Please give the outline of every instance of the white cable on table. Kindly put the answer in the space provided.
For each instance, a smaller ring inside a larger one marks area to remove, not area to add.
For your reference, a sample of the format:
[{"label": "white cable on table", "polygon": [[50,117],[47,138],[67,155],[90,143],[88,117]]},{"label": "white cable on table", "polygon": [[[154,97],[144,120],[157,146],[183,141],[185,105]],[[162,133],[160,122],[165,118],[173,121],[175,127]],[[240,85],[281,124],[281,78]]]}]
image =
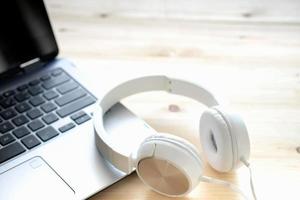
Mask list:
[{"label": "white cable on table", "polygon": [[208,183],[214,184],[222,186],[229,188],[234,191],[240,194],[245,198],[243,199],[250,200],[250,199],[240,188],[233,184],[229,182],[218,179],[213,178],[211,177],[203,176],[201,179],[201,181]]},{"label": "white cable on table", "polygon": [[[246,200],[250,200],[252,198],[250,198],[237,186],[227,181],[225,181],[218,179],[210,177],[204,176],[202,176],[201,179],[201,181],[208,183],[219,185],[226,187],[242,195]],[[246,161],[246,160],[242,158],[241,160],[244,165],[248,168],[250,177],[250,183],[252,195],[254,200],[258,200],[257,199],[255,191],[253,182],[252,171],[250,165],[250,163]]]},{"label": "white cable on table", "polygon": [[253,180],[252,170],[250,166],[250,163],[243,158],[241,160],[246,167],[248,168],[250,177],[250,184],[252,193],[254,200],[257,200],[257,197],[255,191]]}]

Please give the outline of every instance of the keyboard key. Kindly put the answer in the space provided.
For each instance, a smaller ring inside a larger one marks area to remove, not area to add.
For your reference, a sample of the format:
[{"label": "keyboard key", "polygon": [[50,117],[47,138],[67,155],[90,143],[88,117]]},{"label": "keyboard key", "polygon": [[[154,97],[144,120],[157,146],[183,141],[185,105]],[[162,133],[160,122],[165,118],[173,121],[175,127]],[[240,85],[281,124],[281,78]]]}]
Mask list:
[{"label": "keyboard key", "polygon": [[12,121],[16,126],[20,126],[27,123],[28,122],[30,121],[23,115],[21,115],[17,117],[12,120]]},{"label": "keyboard key", "polygon": [[49,140],[50,139],[54,138],[56,136],[60,134],[51,126],[48,127],[43,129],[37,132],[36,134],[43,142],[44,140],[44,142]]},{"label": "keyboard key", "polygon": [[43,82],[44,81],[51,79],[51,76],[49,75],[44,75],[40,78]]},{"label": "keyboard key", "polygon": [[25,92],[21,92],[15,95],[15,99],[19,102],[21,102],[30,98],[31,97],[29,93]]},{"label": "keyboard key", "polygon": [[29,134],[30,132],[25,126],[21,126],[23,127],[18,128],[11,132],[18,138],[18,139],[23,137]]},{"label": "keyboard key", "polygon": [[9,109],[5,110],[1,112],[0,111],[0,115],[1,115],[3,119],[7,120],[11,118],[16,116],[18,114],[12,109]]},{"label": "keyboard key", "polygon": [[21,146],[22,145],[16,142],[14,143],[9,145],[1,149],[0,150],[0,163],[2,163],[24,152],[25,152],[25,148]]},{"label": "keyboard key", "polygon": [[33,109],[27,112],[27,116],[31,119],[35,119],[43,115],[43,113],[37,108],[35,109]]},{"label": "keyboard key", "polygon": [[43,117],[42,116],[42,120],[47,124],[50,124],[58,120],[59,118],[53,113],[49,113],[51,114],[48,114]]},{"label": "keyboard key", "polygon": [[25,145],[27,149],[32,149],[32,148],[37,146],[42,143],[33,135],[30,135],[21,140],[21,142]]},{"label": "keyboard key", "polygon": [[57,109],[57,113],[60,117],[64,117],[80,110],[96,102],[96,100],[90,96],[87,96],[74,102],[69,104],[66,106],[58,110]]},{"label": "keyboard key", "polygon": [[14,138],[11,134],[6,134],[0,137],[0,143],[3,147],[4,146],[16,140]]},{"label": "keyboard key", "polygon": [[24,84],[18,87],[17,88],[18,91],[23,91],[27,89],[28,88],[27,84]]},{"label": "keyboard key", "polygon": [[63,106],[70,103],[71,102],[72,102],[88,94],[83,90],[81,89],[78,89],[73,91],[69,93],[68,93],[65,95],[56,99],[55,102],[57,105],[62,106]]},{"label": "keyboard key", "polygon": [[3,93],[4,98],[5,97],[9,97],[15,94],[15,91],[14,90],[10,90]]},{"label": "keyboard key", "polygon": [[45,81],[42,85],[46,90],[47,88],[47,90],[59,85],[66,82],[70,80],[70,79],[67,75],[63,74],[60,75],[56,77],[53,77],[52,79]]},{"label": "keyboard key", "polygon": [[33,86],[29,88],[28,91],[32,96],[35,96],[43,92],[43,89],[39,86]]},{"label": "keyboard key", "polygon": [[79,111],[79,112],[72,115],[71,118],[73,120],[75,120],[80,117],[84,115],[85,115],[87,114],[83,111]]},{"label": "keyboard key", "polygon": [[0,100],[0,105],[5,109],[12,106],[16,104],[16,101],[12,98],[7,98],[5,99],[1,101]]},{"label": "keyboard key", "polygon": [[7,132],[15,128],[13,126],[10,122],[5,122],[1,124],[0,125],[0,131],[2,134]]},{"label": "keyboard key", "polygon": [[78,84],[73,81],[69,82],[68,82],[58,87],[57,89],[60,94],[64,94],[73,90],[77,88],[78,86]]},{"label": "keyboard key", "polygon": [[79,125],[91,119],[91,117],[90,116],[86,114],[87,115],[84,115],[76,119],[75,122]]},{"label": "keyboard key", "polygon": [[47,100],[51,100],[54,99],[59,96],[55,91],[49,90],[51,91],[49,91],[43,94],[45,95],[43,95]]},{"label": "keyboard key", "polygon": [[31,105],[36,106],[43,104],[45,101],[42,97],[38,96],[31,98],[29,101]]},{"label": "keyboard key", "polygon": [[41,106],[41,109],[45,112],[47,113],[52,111],[58,108],[57,107],[57,106],[51,102],[49,102]]},{"label": "keyboard key", "polygon": [[33,121],[28,124],[28,127],[33,131],[35,131],[44,127],[45,125],[41,122],[43,121],[36,119],[38,120]]},{"label": "keyboard key", "polygon": [[29,82],[30,87],[31,86],[35,86],[39,84],[40,82],[40,80],[36,79]]},{"label": "keyboard key", "polygon": [[56,69],[51,73],[53,77],[54,76],[57,76],[61,74],[62,74],[63,70],[62,72],[62,69]]},{"label": "keyboard key", "polygon": [[59,128],[59,130],[62,134],[63,133],[75,127],[75,124],[71,122]]},{"label": "keyboard key", "polygon": [[22,103],[17,105],[15,108],[19,113],[22,113],[31,109],[31,107],[28,103],[24,102]]}]

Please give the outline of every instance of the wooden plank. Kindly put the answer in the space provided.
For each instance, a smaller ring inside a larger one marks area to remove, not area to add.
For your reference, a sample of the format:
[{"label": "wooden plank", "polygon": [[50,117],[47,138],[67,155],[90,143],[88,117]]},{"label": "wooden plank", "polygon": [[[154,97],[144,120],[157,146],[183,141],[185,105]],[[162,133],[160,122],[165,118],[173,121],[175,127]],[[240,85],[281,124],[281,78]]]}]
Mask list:
[{"label": "wooden plank", "polygon": [[[189,20],[179,19],[164,19],[166,20],[148,18],[126,17],[111,15],[103,15],[93,10],[100,3],[97,1],[87,1],[83,4],[76,1],[63,1],[47,0],[50,14],[59,43],[61,47],[61,54],[70,57],[95,58],[144,59],[164,59],[193,60],[196,62],[208,62],[238,65],[242,63],[250,63],[254,66],[267,65],[272,65],[281,66],[286,65],[298,67],[300,62],[300,26],[293,23],[249,22],[233,21],[222,19],[215,21]],[[293,6],[297,7],[297,3]]]},{"label": "wooden plank", "polygon": [[47,0],[47,3],[53,8],[58,11],[62,11],[67,14],[71,14],[75,11],[84,15],[100,15],[104,16],[109,15],[125,17],[131,17],[174,18],[197,19],[213,21],[225,20],[228,21],[257,21],[280,22],[285,22],[300,23],[300,18],[299,10],[300,8],[300,2],[297,0],[261,0],[241,1],[213,0],[208,1],[200,0],[190,0],[186,1],[182,0],[132,0],[128,1],[120,0],[90,0],[86,1],[74,0],[66,0],[62,1],[54,0]]},{"label": "wooden plank", "polygon": [[219,63],[230,63],[236,65],[243,63],[252,63],[254,67],[256,64],[275,65],[288,65],[298,67],[300,62],[300,26],[296,26],[281,24],[254,24],[232,23],[210,23],[180,20],[172,21],[137,19],[110,18],[106,19],[79,16],[75,18],[56,14],[52,15],[54,26],[58,40],[61,46],[61,53],[69,57],[104,58],[137,59],[177,59],[201,61]]}]

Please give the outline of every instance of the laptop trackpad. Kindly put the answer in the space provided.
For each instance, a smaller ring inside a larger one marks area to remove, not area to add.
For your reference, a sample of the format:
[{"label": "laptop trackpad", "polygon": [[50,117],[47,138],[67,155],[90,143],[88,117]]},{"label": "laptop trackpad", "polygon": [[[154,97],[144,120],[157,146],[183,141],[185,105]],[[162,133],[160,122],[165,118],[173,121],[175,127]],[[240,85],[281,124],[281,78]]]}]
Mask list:
[{"label": "laptop trackpad", "polygon": [[45,199],[49,200],[58,199],[74,199],[74,192],[56,173],[41,157],[35,157],[7,171],[0,175],[0,184],[1,186],[0,199],[10,200],[27,199],[36,200]]}]

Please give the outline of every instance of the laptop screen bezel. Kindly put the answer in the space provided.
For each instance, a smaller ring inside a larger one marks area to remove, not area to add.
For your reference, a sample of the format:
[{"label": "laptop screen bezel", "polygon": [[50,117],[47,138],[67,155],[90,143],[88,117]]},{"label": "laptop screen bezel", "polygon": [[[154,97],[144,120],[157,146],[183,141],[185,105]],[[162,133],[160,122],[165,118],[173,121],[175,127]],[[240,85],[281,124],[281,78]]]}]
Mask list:
[{"label": "laptop screen bezel", "polygon": [[16,66],[10,66],[9,69],[0,73],[0,78],[8,76],[10,76],[19,72],[24,68],[23,64],[26,63],[27,63],[33,60],[37,60],[38,61],[31,64],[35,64],[38,62],[41,63],[46,63],[54,59],[58,56],[59,52],[59,50],[56,38],[53,30],[53,26],[50,19],[48,14],[48,10],[46,6],[45,5],[44,0],[41,1],[43,11],[45,15],[45,21],[46,19],[49,25],[49,30],[50,30],[53,37],[53,42],[55,45],[55,46],[52,51],[46,54],[41,55],[37,55],[29,58],[28,60],[23,62]]}]

